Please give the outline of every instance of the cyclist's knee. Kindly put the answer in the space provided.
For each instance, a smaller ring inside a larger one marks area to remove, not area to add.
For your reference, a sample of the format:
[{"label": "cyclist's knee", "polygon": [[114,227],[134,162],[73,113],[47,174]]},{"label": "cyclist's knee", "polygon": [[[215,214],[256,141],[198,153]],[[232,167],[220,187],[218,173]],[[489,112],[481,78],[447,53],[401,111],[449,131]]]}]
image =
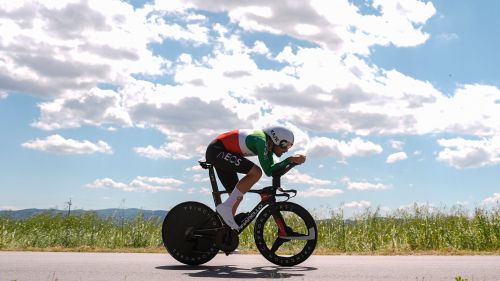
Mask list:
[{"label": "cyclist's knee", "polygon": [[250,170],[248,174],[249,175],[258,179],[260,179],[262,177],[262,173],[263,173],[261,168],[256,165],[254,165]]}]

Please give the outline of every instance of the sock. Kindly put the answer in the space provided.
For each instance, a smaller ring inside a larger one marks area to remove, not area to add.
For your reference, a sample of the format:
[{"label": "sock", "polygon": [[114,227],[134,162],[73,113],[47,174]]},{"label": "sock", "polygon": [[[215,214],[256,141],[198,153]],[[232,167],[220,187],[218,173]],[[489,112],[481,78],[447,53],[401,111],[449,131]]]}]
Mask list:
[{"label": "sock", "polygon": [[223,203],[222,203],[225,207],[229,207],[232,208],[236,202],[239,196],[243,197],[243,193],[236,188],[234,188],[234,189],[231,193],[228,199]]}]

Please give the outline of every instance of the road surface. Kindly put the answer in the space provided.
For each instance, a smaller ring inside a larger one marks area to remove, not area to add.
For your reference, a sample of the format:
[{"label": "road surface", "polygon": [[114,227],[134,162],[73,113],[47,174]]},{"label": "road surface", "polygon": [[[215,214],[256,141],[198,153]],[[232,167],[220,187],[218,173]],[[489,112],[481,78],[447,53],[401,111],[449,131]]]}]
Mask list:
[{"label": "road surface", "polygon": [[374,280],[409,280],[413,281],[442,280],[454,280],[459,276],[470,281],[491,280],[500,280],[500,256],[318,256],[314,255],[301,265],[290,268],[275,266],[259,255],[218,255],[211,261],[202,266],[192,267],[181,265],[167,254],[105,253],[63,253],[41,252],[0,252],[0,281],[47,280],[51,281],[74,280],[185,280],[218,280],[225,279],[246,280],[250,279],[303,280],[341,280],[345,281]]}]

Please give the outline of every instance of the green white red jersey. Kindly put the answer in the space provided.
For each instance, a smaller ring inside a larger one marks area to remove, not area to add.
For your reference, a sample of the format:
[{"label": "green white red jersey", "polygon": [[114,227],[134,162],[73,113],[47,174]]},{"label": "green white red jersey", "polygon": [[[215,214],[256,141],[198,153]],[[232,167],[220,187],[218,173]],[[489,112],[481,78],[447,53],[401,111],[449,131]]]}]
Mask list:
[{"label": "green white red jersey", "polygon": [[267,145],[267,137],[263,130],[233,130],[219,135],[216,139],[221,141],[228,152],[238,155],[245,156],[258,156],[259,162],[264,172],[267,176],[271,176],[274,171],[278,169],[281,169],[289,163],[287,159],[277,163],[274,163],[273,155],[272,151],[269,151]]}]

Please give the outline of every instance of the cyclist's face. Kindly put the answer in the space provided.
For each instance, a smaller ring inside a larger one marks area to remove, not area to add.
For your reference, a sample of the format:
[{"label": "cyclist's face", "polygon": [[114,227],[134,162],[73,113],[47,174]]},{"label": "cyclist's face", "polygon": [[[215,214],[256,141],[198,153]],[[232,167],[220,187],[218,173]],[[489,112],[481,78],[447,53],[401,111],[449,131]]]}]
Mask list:
[{"label": "cyclist's face", "polygon": [[289,148],[290,148],[289,146],[283,147],[281,147],[277,145],[275,145],[273,151],[275,155],[279,157],[283,154],[287,152],[288,152]]}]

